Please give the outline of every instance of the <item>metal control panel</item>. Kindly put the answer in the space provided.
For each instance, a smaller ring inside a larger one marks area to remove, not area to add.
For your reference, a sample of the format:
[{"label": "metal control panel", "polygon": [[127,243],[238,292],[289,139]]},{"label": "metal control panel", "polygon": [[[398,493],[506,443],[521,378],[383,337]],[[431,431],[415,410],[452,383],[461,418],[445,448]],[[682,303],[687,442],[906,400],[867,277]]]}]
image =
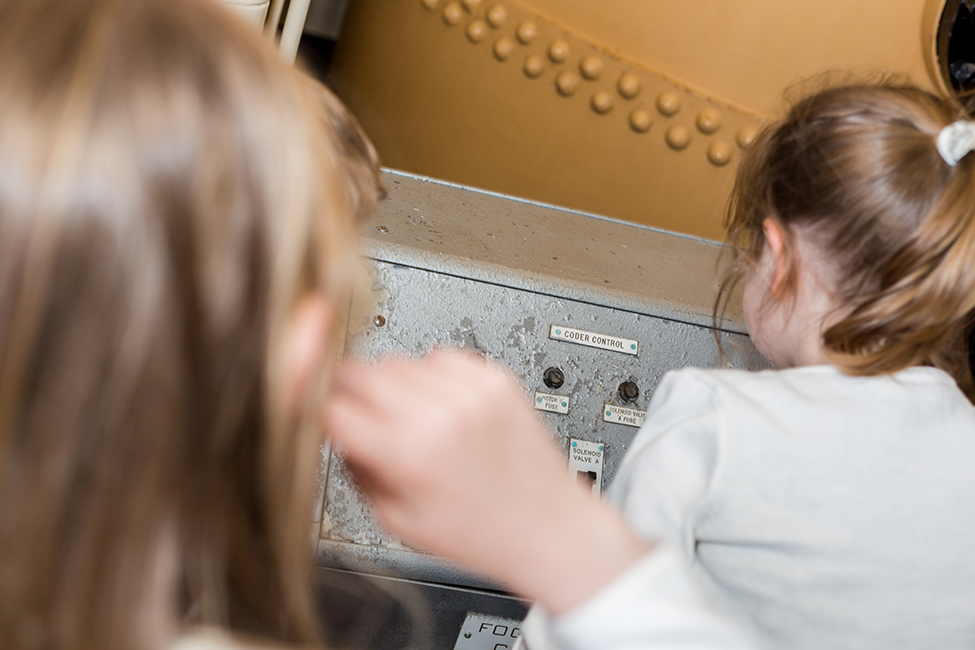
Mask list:
[{"label": "metal control panel", "polygon": [[[348,326],[347,353],[360,358],[377,359],[387,354],[417,355],[442,345],[466,347],[507,365],[523,382],[525,395],[544,418],[566,455],[566,468],[597,495],[609,484],[640,425],[657,385],[666,371],[686,366],[719,367],[719,352],[711,326],[721,246],[715,243],[393,172],[386,172],[387,197],[365,228],[362,247],[366,268],[357,287]],[[338,453],[332,453],[325,469],[319,560],[325,566],[493,594],[499,587],[435,557],[409,548],[378,526],[354,487]],[[739,302],[733,300],[724,326],[723,345],[732,367],[759,369],[767,365],[745,335]],[[517,607],[510,611],[481,611],[474,614],[517,618]]]}]

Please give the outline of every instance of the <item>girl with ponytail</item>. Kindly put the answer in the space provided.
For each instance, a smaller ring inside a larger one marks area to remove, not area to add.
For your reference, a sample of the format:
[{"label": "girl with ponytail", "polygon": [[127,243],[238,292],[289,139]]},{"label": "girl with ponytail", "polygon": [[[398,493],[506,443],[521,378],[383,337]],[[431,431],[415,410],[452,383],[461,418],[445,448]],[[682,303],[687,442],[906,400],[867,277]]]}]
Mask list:
[{"label": "girl with ponytail", "polygon": [[[574,648],[731,647],[732,642],[689,634],[688,589],[660,564],[677,549],[687,574],[764,648],[888,650],[930,648],[959,650],[975,646],[975,413],[965,340],[975,306],[975,126],[961,106],[904,84],[888,83],[827,88],[794,104],[784,118],[768,125],[743,156],[727,217],[733,259],[716,308],[743,279],[745,317],[752,340],[776,369],[764,371],[682,369],[665,376],[607,494],[645,546],[643,559],[625,530],[561,479],[555,451],[540,451],[545,434],[530,418],[530,407],[500,408],[516,391],[459,395],[478,365],[432,359],[418,365],[344,369],[330,410],[331,428],[360,472],[383,480],[371,489],[377,510],[402,537],[454,557],[504,580],[540,603],[522,626],[527,648]],[[372,404],[365,386],[398,373],[409,377],[399,395],[383,391],[384,404]],[[384,420],[381,407],[392,401],[439,415],[434,433],[393,408]],[[408,460],[382,450],[409,448],[424,463],[412,469]],[[439,489],[436,468],[463,466]],[[497,519],[463,517],[464,509],[505,513]],[[493,464],[487,448],[518,450]],[[481,549],[504,549],[502,563]],[[586,572],[565,571],[586,557]],[[451,449],[453,461],[437,462],[442,449]],[[450,403],[435,396],[453,391]]]}]

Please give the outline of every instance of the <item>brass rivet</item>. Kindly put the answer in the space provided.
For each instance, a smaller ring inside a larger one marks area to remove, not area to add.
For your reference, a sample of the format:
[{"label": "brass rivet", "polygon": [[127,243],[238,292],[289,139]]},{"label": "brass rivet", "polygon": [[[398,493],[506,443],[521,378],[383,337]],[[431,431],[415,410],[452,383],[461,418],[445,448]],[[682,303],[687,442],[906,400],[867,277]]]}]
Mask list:
[{"label": "brass rivet", "polygon": [[620,95],[628,99],[635,98],[640,92],[642,87],[638,77],[633,72],[627,72],[622,74],[618,81],[617,86]]},{"label": "brass rivet", "polygon": [[597,90],[592,96],[591,101],[591,105],[594,110],[600,114],[604,114],[610,111],[614,105],[613,97],[609,93],[604,90]]},{"label": "brass rivet", "polygon": [[588,55],[581,60],[579,67],[580,71],[583,77],[589,80],[595,80],[599,78],[604,68],[604,63],[602,59],[595,55]]},{"label": "brass rivet", "polygon": [[463,9],[459,3],[455,1],[456,2],[451,2],[444,7],[442,14],[443,20],[447,25],[452,26],[456,25],[461,19],[463,15]]},{"label": "brass rivet", "polygon": [[420,0],[422,6],[429,11],[433,11],[437,9],[440,3],[440,0]]},{"label": "brass rivet", "polygon": [[690,134],[687,128],[683,126],[673,126],[666,133],[666,140],[669,146],[676,150],[681,150],[687,147],[690,141]]},{"label": "brass rivet", "polygon": [[473,43],[480,43],[487,33],[489,28],[483,20],[477,19],[471,21],[467,28],[466,33],[469,40]]},{"label": "brass rivet", "polygon": [[513,52],[515,47],[513,40],[505,36],[501,36],[494,42],[493,51],[496,58],[501,61],[507,60]]},{"label": "brass rivet", "polygon": [[748,125],[741,128],[738,132],[736,138],[738,145],[742,148],[747,148],[754,142],[758,135],[759,131],[758,127],[753,125]]},{"label": "brass rivet", "polygon": [[634,131],[641,133],[647,132],[652,125],[652,116],[650,112],[644,109],[636,109],[630,113],[629,120],[629,124]]},{"label": "brass rivet", "polygon": [[374,325],[378,327],[383,327],[386,323],[386,318],[382,315],[376,315],[373,320]]},{"label": "brass rivet", "polygon": [[529,44],[538,36],[538,30],[536,24],[528,19],[520,23],[517,28],[516,35],[519,41],[523,44]]},{"label": "brass rivet", "polygon": [[528,56],[525,60],[523,68],[525,74],[531,78],[537,78],[543,73],[546,67],[546,64],[542,56],[536,54]]},{"label": "brass rivet", "polygon": [[711,134],[717,131],[721,125],[721,116],[714,109],[706,109],[697,116],[696,124],[698,128],[702,133]]},{"label": "brass rivet", "polygon": [[491,27],[498,28],[505,24],[508,18],[508,14],[505,8],[499,4],[494,4],[486,11],[486,18]]},{"label": "brass rivet", "polygon": [[565,70],[558,75],[555,84],[559,93],[567,97],[573,95],[581,81],[578,75],[570,70]]},{"label": "brass rivet", "polygon": [[571,52],[569,44],[565,41],[561,39],[557,39],[551,43],[548,49],[549,58],[556,63],[562,63],[570,56]]},{"label": "brass rivet", "polygon": [[663,92],[658,96],[656,104],[660,113],[666,116],[671,116],[677,113],[681,107],[680,99],[673,92]]},{"label": "brass rivet", "polygon": [[717,166],[723,166],[729,163],[733,152],[731,144],[723,140],[717,140],[710,145],[708,152],[708,157],[711,163]]}]

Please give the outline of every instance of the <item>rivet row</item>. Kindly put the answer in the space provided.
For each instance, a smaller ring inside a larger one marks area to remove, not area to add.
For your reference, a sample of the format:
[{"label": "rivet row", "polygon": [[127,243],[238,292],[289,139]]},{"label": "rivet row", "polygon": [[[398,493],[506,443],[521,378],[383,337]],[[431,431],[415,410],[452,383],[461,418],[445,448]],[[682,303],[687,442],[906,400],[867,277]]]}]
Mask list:
[{"label": "rivet row", "polygon": [[[562,70],[555,78],[554,87],[563,97],[571,97],[577,92],[583,80],[597,81],[605,70],[604,59],[596,54],[588,54],[579,61],[578,72],[570,69]],[[524,60],[522,68],[525,75],[534,79],[543,75],[550,63],[562,64],[572,56],[572,48],[565,39],[557,38],[549,43],[544,56],[537,53],[529,54]],[[514,53],[518,44],[529,45],[537,39],[539,32],[537,24],[531,20],[522,20],[516,26],[513,38],[503,35],[496,38],[491,48],[496,60],[507,61]],[[494,3],[486,11],[483,18],[474,18],[467,24],[466,33],[468,39],[475,44],[482,42],[492,29],[499,29],[507,23],[509,15],[504,5]],[[473,14],[483,0],[452,0],[443,5],[441,15],[445,25],[454,26],[460,23],[465,13]],[[635,99],[642,91],[643,85],[638,75],[631,71],[624,71],[617,80],[616,89],[620,97],[627,100]],[[718,139],[709,144],[706,157],[715,166],[725,166],[731,161],[735,147],[726,140]],[[686,149],[691,141],[691,132],[685,125],[672,125],[665,131],[664,138],[668,146],[677,152]],[[702,134],[711,135],[721,129],[722,121],[720,113],[712,108],[706,108],[696,115],[695,125]],[[656,110],[665,117],[671,117],[680,112],[683,103],[675,92],[665,91],[658,94],[655,101]],[[639,107],[629,112],[627,120],[630,127],[635,133],[646,133],[653,125],[653,114],[645,108]],[[607,114],[615,107],[614,95],[604,89],[598,89],[590,96],[590,106],[597,114]],[[759,132],[755,125],[747,125],[739,129],[735,137],[738,148],[747,148],[754,142]],[[441,7],[442,0],[420,0],[422,7],[431,13]]]}]

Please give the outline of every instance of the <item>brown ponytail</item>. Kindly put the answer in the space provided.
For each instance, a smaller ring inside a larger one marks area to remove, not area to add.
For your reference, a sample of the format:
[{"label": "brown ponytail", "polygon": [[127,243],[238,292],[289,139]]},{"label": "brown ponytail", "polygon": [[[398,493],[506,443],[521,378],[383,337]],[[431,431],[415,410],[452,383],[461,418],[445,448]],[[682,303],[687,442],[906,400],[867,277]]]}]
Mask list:
[{"label": "brown ponytail", "polygon": [[[943,127],[968,116],[961,105],[900,82],[830,88],[797,102],[783,119],[767,126],[744,157],[739,170],[727,218],[728,238],[737,258],[724,282],[723,292],[759,259],[765,243],[761,222],[768,216],[780,221],[787,233],[802,229],[832,263],[838,318],[823,334],[823,345],[830,360],[850,375],[888,374],[913,365],[932,365],[950,372],[971,397],[973,387],[964,341],[975,304],[975,156],[969,155],[952,168],[939,154],[934,141]],[[790,262],[785,288],[795,287],[794,267]]]}]

